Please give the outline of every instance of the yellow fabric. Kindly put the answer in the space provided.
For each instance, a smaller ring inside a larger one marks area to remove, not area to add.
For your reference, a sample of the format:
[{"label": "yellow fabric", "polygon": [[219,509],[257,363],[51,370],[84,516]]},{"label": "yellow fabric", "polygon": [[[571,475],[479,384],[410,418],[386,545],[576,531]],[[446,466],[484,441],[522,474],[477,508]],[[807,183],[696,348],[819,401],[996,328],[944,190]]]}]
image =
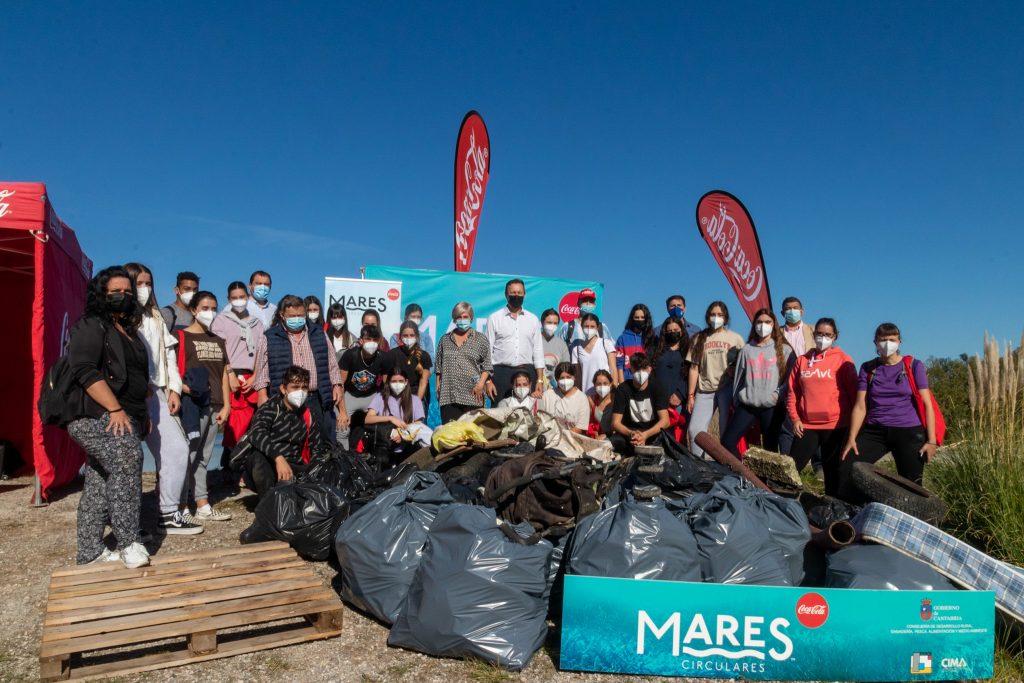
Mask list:
[{"label": "yellow fabric", "polygon": [[486,442],[484,432],[480,426],[472,422],[454,421],[438,427],[434,432],[432,438],[432,444],[435,450],[439,452],[445,451],[474,442]]}]

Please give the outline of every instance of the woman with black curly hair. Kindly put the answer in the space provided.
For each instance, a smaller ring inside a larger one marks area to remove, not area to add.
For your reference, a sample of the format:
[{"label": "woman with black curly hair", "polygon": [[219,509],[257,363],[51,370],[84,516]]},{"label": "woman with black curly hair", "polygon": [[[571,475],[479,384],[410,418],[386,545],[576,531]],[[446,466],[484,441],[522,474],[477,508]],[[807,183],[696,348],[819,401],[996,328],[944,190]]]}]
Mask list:
[{"label": "woman with black curly hair", "polygon": [[[77,563],[121,560],[129,569],[149,564],[149,553],[140,541],[141,473],[143,456],[140,439],[147,431],[148,354],[145,345],[137,336],[144,312],[138,304],[135,284],[124,267],[114,266],[103,270],[90,281],[85,313],[71,331],[67,355],[70,370],[83,393],[79,417],[67,424],[67,432],[81,445],[87,456],[84,488],[79,504],[77,526]],[[103,540],[105,526],[108,516],[116,539],[117,552],[105,548]]]}]

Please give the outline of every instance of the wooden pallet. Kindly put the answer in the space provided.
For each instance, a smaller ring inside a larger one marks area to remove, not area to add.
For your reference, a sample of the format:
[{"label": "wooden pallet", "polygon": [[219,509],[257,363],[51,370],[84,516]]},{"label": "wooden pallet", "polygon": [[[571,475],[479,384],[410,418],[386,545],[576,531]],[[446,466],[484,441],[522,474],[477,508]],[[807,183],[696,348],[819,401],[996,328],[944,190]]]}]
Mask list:
[{"label": "wooden pallet", "polygon": [[150,566],[129,570],[117,561],[54,571],[51,578],[40,652],[40,676],[43,681],[67,679],[83,680],[170,667],[341,635],[342,605],[339,598],[286,543],[269,542],[188,554],[154,557]]}]

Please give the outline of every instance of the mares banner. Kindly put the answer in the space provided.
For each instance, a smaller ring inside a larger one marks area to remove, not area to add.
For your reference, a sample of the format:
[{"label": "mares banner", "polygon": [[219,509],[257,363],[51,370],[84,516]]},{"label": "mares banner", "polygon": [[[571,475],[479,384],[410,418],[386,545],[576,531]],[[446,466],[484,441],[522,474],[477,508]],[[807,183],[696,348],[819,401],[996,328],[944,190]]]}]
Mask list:
[{"label": "mares banner", "polygon": [[[377,312],[381,320],[382,334],[386,340],[392,334],[397,332],[402,320],[402,282],[366,279],[342,278],[326,277],[325,282],[325,297],[323,301],[325,308],[337,302],[345,307],[346,317],[350,332],[357,338],[360,333],[362,316],[365,311],[372,310]],[[326,308],[323,313],[326,321],[327,313]]]},{"label": "mares banner", "polygon": [[560,662],[561,670],[754,680],[920,681],[989,678],[993,675],[995,607],[993,591],[903,591],[778,587],[565,576]]},{"label": "mares banner", "polygon": [[471,110],[464,118],[458,134],[454,168],[454,228],[455,250],[454,269],[458,272],[470,272],[490,168],[490,148],[488,131],[480,114]]},{"label": "mares banner", "polygon": [[699,231],[732,287],[750,321],[759,308],[772,309],[771,297],[762,253],[754,223],[749,213],[738,198],[720,189],[703,194],[697,205],[696,216]]}]

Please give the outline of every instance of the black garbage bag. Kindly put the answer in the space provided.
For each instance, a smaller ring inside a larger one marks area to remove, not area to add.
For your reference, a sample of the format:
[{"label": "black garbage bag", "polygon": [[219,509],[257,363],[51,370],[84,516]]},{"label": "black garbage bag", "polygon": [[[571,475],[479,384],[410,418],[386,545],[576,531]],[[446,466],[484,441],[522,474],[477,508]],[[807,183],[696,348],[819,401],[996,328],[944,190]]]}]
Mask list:
[{"label": "black garbage bag", "polygon": [[527,524],[512,525],[498,520],[494,508],[456,504],[442,508],[431,527],[423,557],[403,608],[390,632],[388,644],[438,656],[476,658],[514,670],[524,669],[545,640],[547,605],[545,597],[552,545],[543,539]]},{"label": "black garbage bag", "polygon": [[809,523],[820,529],[826,529],[832,524],[839,521],[848,521],[860,513],[861,507],[830,496],[824,496],[803,492],[798,499],[806,513]]},{"label": "black garbage bag", "polygon": [[239,540],[242,544],[273,540],[287,541],[303,558],[319,561],[328,559],[336,531],[349,512],[349,504],[341,491],[332,486],[313,481],[304,480],[281,483],[270,489],[261,499],[255,509],[253,524],[240,534]]},{"label": "black garbage bag", "polygon": [[467,459],[444,469],[438,468],[441,473],[442,479],[448,487],[454,499],[460,503],[478,505],[488,505],[483,493],[485,482],[491,470],[503,463],[506,459],[485,451],[481,451],[474,454]]},{"label": "black garbage bag", "polygon": [[735,494],[740,478],[733,476],[724,480],[725,486],[715,485],[708,493],[695,495],[686,502],[686,509],[680,513],[686,516],[697,542],[703,580],[718,583],[793,586],[790,564],[781,547],[772,537],[767,515],[747,498]]},{"label": "black garbage bag", "polygon": [[659,580],[702,581],[697,541],[685,520],[674,515],[662,498],[656,497],[652,500],[638,500],[628,492],[624,501],[593,514],[578,523],[573,533],[565,564],[565,572],[569,574],[619,578]]},{"label": "black garbage bag", "polygon": [[920,561],[904,555],[896,550],[882,545],[854,544],[828,555],[825,587],[884,590],[956,590],[955,586],[932,567]]},{"label": "black garbage bag", "polygon": [[716,462],[699,458],[669,435],[663,432],[655,444],[663,448],[664,455],[658,467],[661,471],[640,471],[636,458],[632,460],[629,472],[623,478],[616,492],[608,495],[606,507],[617,504],[625,498],[625,493],[636,486],[657,485],[665,498],[682,499],[694,494],[708,492],[716,482],[732,473],[727,467]]},{"label": "black garbage bag", "polygon": [[341,597],[389,624],[394,621],[403,602],[420,560],[428,529],[440,509],[454,501],[438,474],[430,472],[414,472],[400,485],[387,490],[355,512],[338,528],[335,537],[335,548],[342,574]]}]

